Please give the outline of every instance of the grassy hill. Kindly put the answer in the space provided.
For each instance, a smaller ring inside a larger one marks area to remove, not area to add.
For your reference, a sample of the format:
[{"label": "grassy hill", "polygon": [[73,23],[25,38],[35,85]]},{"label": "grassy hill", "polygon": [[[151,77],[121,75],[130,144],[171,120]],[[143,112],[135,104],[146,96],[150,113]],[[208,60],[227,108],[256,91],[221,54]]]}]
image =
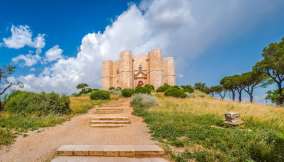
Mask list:
[{"label": "grassy hill", "polygon": [[[190,160],[203,162],[208,161],[233,162],[256,161],[275,161],[279,162],[284,161],[284,108],[278,108],[258,104],[240,103],[229,101],[221,101],[202,94],[193,94],[191,98],[181,99],[169,97],[165,97],[162,95],[157,95],[159,105],[146,109],[138,114],[144,117],[145,121],[151,129],[154,138],[158,140],[165,146],[172,156],[175,161],[188,161]],[[224,113],[230,111],[239,112],[245,123],[241,126],[237,127],[231,127],[224,124]]]}]

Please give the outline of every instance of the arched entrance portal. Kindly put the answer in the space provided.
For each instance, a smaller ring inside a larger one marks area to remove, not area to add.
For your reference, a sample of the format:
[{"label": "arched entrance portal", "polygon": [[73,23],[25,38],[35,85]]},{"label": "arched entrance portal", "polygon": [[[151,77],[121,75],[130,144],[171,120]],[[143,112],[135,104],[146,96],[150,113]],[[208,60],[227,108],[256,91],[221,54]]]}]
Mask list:
[{"label": "arched entrance portal", "polygon": [[139,80],[137,86],[138,87],[140,87],[144,85],[144,82],[141,80]]}]

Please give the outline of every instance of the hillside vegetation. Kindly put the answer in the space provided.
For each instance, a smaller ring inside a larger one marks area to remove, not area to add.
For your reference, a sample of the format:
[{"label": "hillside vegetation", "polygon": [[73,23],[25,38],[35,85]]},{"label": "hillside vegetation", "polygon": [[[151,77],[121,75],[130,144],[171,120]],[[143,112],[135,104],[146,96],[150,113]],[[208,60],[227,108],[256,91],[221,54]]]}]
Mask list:
[{"label": "hillside vegetation", "polygon": [[[74,115],[87,112],[91,108],[96,105],[99,105],[108,101],[98,100],[91,100],[89,96],[67,97],[62,97],[63,101],[59,101],[61,97],[53,97],[59,95],[53,94],[37,94],[33,93],[21,92],[21,94],[15,97],[11,96],[7,101],[6,107],[5,111],[0,112],[0,145],[7,145],[12,143],[17,135],[26,135],[26,132],[36,130],[43,127],[49,127],[63,122],[70,119]],[[62,111],[62,106],[66,107],[66,111]],[[51,97],[51,100],[45,98],[46,96]]]},{"label": "hillside vegetation", "polygon": [[[203,162],[210,161],[231,162],[258,161],[275,161],[279,162],[284,161],[284,109],[275,107],[256,104],[242,103],[227,101],[222,101],[203,95],[193,93],[190,98],[180,98],[166,97],[162,95],[157,95],[158,105],[150,108],[140,108],[134,105],[135,114],[143,116],[151,131],[153,136],[163,144],[170,153],[172,158],[176,161],[180,162],[184,161],[193,160]],[[231,127],[224,124],[224,113],[229,111],[239,112],[245,123],[241,126],[237,127]]]}]

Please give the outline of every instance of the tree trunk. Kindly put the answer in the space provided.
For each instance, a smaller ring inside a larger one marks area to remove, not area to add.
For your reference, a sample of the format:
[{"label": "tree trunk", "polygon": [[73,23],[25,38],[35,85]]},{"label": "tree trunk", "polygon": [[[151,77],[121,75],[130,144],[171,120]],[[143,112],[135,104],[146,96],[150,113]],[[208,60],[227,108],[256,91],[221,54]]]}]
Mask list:
[{"label": "tree trunk", "polygon": [[0,99],[0,111],[4,110],[3,109],[3,106],[1,98]]},{"label": "tree trunk", "polygon": [[250,103],[253,103],[253,93],[250,93],[249,95],[250,99]]},{"label": "tree trunk", "polygon": [[235,91],[234,90],[230,91],[232,92],[232,100],[235,101]]},{"label": "tree trunk", "polygon": [[238,97],[239,102],[242,102],[242,91],[240,91],[242,90],[238,91],[239,95],[239,99]]},{"label": "tree trunk", "polygon": [[250,103],[253,103],[253,97],[254,99],[253,95],[254,91],[254,86],[250,88],[252,89],[249,91]]},{"label": "tree trunk", "polygon": [[283,105],[284,99],[284,97],[282,91],[282,82],[279,82],[277,83],[278,87],[279,98],[277,102],[277,105]]}]

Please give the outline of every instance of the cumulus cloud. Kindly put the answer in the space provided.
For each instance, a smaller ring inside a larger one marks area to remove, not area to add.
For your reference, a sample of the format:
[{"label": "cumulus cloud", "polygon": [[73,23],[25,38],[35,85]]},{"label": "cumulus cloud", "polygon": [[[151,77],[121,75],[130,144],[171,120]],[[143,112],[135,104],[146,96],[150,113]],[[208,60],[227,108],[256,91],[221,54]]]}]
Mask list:
[{"label": "cumulus cloud", "polygon": [[23,54],[13,58],[12,61],[12,62],[16,64],[19,63],[23,63],[24,66],[30,67],[34,65],[40,61],[41,57],[38,55],[34,54],[30,52],[29,54],[25,54],[25,55]]},{"label": "cumulus cloud", "polygon": [[33,47],[31,48],[36,48],[38,52],[45,46],[45,41],[44,34],[38,34],[33,41],[32,34],[32,33],[29,26],[25,25],[21,25],[17,26],[12,25],[11,29],[11,36],[7,38],[3,38],[3,43],[5,47],[17,49],[22,48],[26,46]]},{"label": "cumulus cloud", "polygon": [[[233,34],[239,35],[240,26],[242,26],[242,33],[257,24],[258,20],[266,18],[279,4],[281,0],[275,0],[273,3],[268,0],[254,0],[250,1],[244,0],[221,0],[217,2],[209,0],[204,1],[192,0],[154,0],[143,0],[140,5],[130,5],[128,9],[121,14],[117,18],[111,25],[107,26],[103,32],[94,33],[90,33],[84,36],[81,43],[79,52],[76,57],[64,58],[59,58],[52,66],[48,67],[39,75],[30,74],[19,78],[26,84],[26,89],[36,91],[55,91],[65,93],[70,93],[75,91],[75,85],[81,82],[85,82],[92,86],[100,86],[100,68],[102,60],[107,59],[117,59],[119,51],[126,50],[131,50],[135,53],[144,53],[153,48],[161,48],[165,55],[171,55],[175,57],[177,62],[177,70],[182,74],[186,73],[183,67],[187,65],[186,60],[194,58],[218,42],[224,41]],[[255,3],[259,4],[256,7]]]},{"label": "cumulus cloud", "polygon": [[63,50],[58,46],[60,45],[56,45],[46,51],[45,56],[45,60],[48,62],[57,61],[55,60],[62,59]]}]

